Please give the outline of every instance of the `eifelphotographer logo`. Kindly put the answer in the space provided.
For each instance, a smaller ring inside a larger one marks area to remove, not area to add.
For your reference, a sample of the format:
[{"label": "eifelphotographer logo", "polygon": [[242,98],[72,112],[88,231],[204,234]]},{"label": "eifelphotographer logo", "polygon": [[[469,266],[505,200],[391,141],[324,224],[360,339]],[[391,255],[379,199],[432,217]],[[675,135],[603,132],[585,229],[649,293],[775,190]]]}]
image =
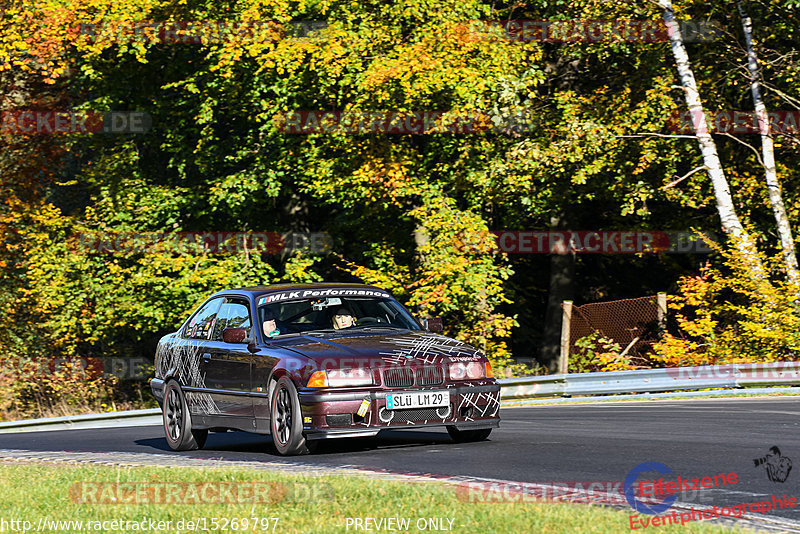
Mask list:
[{"label": "eifelphotographer logo", "polygon": [[792,468],[792,464],[791,459],[781,454],[780,449],[776,446],[769,448],[769,453],[762,457],[754,459],[754,466],[757,467],[763,466],[766,471],[768,479],[773,482],[785,482]]}]

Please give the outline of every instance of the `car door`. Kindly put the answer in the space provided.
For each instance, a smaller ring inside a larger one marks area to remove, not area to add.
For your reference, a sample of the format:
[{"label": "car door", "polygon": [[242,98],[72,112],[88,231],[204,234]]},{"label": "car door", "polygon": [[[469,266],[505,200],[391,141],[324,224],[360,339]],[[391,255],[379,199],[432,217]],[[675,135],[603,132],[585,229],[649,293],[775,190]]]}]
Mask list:
[{"label": "car door", "polygon": [[226,328],[244,328],[249,336],[252,330],[252,322],[249,311],[248,301],[242,297],[225,297],[217,315],[212,335],[203,356],[202,367],[205,377],[207,391],[218,407],[220,415],[253,418],[252,401],[249,394],[250,390],[252,356],[245,343],[224,343],[223,332]]},{"label": "car door", "polygon": [[[269,385],[274,367],[280,362],[281,358],[293,353],[284,349],[276,348],[269,345],[261,348],[254,356],[252,370],[251,390],[253,397],[253,407],[256,424],[256,432],[265,434],[270,432]],[[285,303],[275,309],[275,317],[285,325],[287,324],[286,319],[298,313],[298,309],[292,307]],[[257,333],[263,340],[265,334],[263,327],[267,306],[260,306],[256,312],[257,322]]]},{"label": "car door", "polygon": [[186,397],[187,403],[192,414],[202,416],[219,413],[219,409],[211,398],[206,392],[204,361],[209,349],[209,340],[215,324],[218,310],[223,302],[223,298],[217,297],[209,300],[200,307],[192,316],[181,333],[181,339],[169,350],[169,355],[176,370]]}]

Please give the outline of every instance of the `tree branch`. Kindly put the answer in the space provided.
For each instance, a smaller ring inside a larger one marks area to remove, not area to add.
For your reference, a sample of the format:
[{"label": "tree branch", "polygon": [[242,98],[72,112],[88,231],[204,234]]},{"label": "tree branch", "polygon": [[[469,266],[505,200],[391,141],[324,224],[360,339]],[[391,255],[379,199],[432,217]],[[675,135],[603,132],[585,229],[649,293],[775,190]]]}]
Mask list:
[{"label": "tree branch", "polygon": [[763,85],[783,99],[793,105],[796,109],[800,109],[800,101],[788,95],[777,88],[777,87],[762,79],[761,80],[761,84]]},{"label": "tree branch", "polygon": [[667,184],[660,189],[665,190],[674,186],[688,178],[692,175],[702,170],[706,170],[709,168],[705,164],[694,169],[693,169],[683,176]]},{"label": "tree branch", "polygon": [[695,135],[666,134],[664,134],[650,132],[642,132],[637,134],[625,135],[618,135],[614,137],[619,138],[637,138],[650,137],[673,138],[679,138],[696,139]]},{"label": "tree branch", "polygon": [[719,135],[723,135],[728,137],[748,148],[754,153],[760,165],[764,168],[766,168],[760,155],[757,149],[751,145],[737,138],[729,133],[725,132],[723,133],[719,133]]}]

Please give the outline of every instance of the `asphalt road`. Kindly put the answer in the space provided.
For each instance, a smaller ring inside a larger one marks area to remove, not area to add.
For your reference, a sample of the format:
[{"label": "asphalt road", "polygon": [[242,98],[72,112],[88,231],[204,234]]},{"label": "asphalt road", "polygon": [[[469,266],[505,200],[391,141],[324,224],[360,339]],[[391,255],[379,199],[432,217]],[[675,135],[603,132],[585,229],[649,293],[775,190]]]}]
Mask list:
[{"label": "asphalt road", "polygon": [[[572,405],[556,405],[501,409],[501,428],[494,431],[487,442],[457,445],[451,442],[445,431],[389,431],[373,439],[331,440],[315,455],[295,458],[291,461],[318,465],[349,466],[398,472],[490,478],[526,482],[561,481],[622,481],[633,467],[644,462],[661,462],[674,472],[669,477],[698,478],[736,472],[737,483],[682,495],[680,501],[708,505],[732,505],[772,499],[772,495],[800,497],[800,398],[758,398],[636,402]],[[168,449],[160,425],[111,429],[58,431],[0,435],[0,448],[45,451],[116,451],[181,455]],[[230,431],[223,434],[211,434],[204,450],[190,452],[191,456],[247,461],[286,460],[272,452],[269,437]],[[764,466],[754,467],[754,459],[766,456],[773,445],[797,464],[784,483],[770,481]],[[800,521],[800,505],[769,513]],[[658,478],[653,472],[640,478]]]}]

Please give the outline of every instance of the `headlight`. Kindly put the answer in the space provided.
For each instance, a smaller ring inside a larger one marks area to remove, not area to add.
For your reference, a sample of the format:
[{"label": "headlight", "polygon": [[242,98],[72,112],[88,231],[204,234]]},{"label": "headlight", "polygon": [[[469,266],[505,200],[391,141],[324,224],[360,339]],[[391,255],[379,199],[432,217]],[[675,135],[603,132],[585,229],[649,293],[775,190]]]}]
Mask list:
[{"label": "headlight", "polygon": [[449,369],[449,375],[451,380],[456,380],[477,379],[485,377],[485,367],[483,363],[479,362],[459,362],[457,363],[450,364]]},{"label": "headlight", "polygon": [[338,370],[332,370],[326,371],[327,373],[329,386],[334,387],[372,385],[373,383],[373,377],[370,369],[358,368],[360,369]]},{"label": "headlight", "polygon": [[374,383],[371,369],[352,369],[342,370],[334,369],[336,370],[318,371],[312,374],[307,384],[307,387],[337,387],[356,386],[373,385]]},{"label": "headlight", "polygon": [[479,362],[469,362],[467,366],[466,372],[468,377],[472,379],[484,378],[484,366]]},{"label": "headlight", "polygon": [[466,366],[462,363],[456,363],[449,366],[449,375],[451,380],[464,380],[466,376]]}]

